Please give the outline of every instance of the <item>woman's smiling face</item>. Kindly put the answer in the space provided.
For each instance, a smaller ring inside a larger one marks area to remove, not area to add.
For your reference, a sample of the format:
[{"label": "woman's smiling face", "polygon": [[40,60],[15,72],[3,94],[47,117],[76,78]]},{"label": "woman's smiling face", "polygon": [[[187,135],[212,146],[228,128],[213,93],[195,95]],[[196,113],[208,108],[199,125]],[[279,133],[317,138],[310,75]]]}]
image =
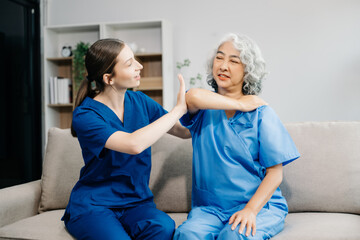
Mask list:
[{"label": "woman's smiling face", "polygon": [[239,87],[239,91],[242,91],[242,87],[244,74],[244,67],[240,59],[240,53],[234,46],[232,42],[229,41],[224,43],[219,47],[216,55],[213,61],[213,76],[218,86],[219,90],[222,88],[223,89],[229,90],[234,88]]},{"label": "woman's smiling face", "polygon": [[124,89],[138,87],[140,83],[140,72],[143,67],[135,58],[133,53],[131,49],[126,45],[125,45],[118,56],[116,65],[114,67],[114,75],[112,79],[117,86],[115,87],[122,88],[126,88]]}]

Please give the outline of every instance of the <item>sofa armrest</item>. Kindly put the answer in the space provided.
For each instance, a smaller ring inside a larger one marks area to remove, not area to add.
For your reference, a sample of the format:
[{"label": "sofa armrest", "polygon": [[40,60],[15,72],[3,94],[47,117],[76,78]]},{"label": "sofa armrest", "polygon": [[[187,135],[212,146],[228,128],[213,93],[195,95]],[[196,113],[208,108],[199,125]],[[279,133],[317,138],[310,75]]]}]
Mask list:
[{"label": "sofa armrest", "polygon": [[0,189],[0,227],[10,224],[22,219],[33,216],[38,214],[38,208],[40,199],[41,191],[41,180],[31,182],[2,189]]}]

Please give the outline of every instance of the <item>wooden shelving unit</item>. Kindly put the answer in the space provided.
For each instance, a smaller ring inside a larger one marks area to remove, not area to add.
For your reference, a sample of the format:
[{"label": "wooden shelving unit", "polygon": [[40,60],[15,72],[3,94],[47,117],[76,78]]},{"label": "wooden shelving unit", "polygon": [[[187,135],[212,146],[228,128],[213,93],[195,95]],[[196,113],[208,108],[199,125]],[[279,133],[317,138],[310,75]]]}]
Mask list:
[{"label": "wooden shelving unit", "polygon": [[152,98],[160,104],[163,105],[162,92],[163,87],[162,66],[162,53],[143,53],[141,54],[136,54],[136,57],[141,64],[143,65],[142,76],[139,87],[133,90],[143,92]]},{"label": "wooden shelving unit", "polygon": [[[132,90],[143,92],[162,105],[165,109],[170,110],[173,106],[175,101],[173,98],[173,84],[174,80],[171,29],[169,23],[163,20],[157,21],[132,22],[112,23],[106,23],[82,25],[52,26],[46,27],[44,33],[44,71],[43,88],[44,130],[45,138],[50,127],[70,128],[71,124],[73,104],[49,104],[49,77],[56,76],[73,79],[72,72],[72,65],[73,57],[61,57],[60,50],[64,45],[71,46],[73,50],[77,43],[81,41],[92,44],[99,39],[108,38],[117,38],[129,43],[136,43],[145,52],[135,53],[135,56],[144,67],[141,73],[140,87]],[[73,91],[73,100],[75,100],[76,93]]]}]

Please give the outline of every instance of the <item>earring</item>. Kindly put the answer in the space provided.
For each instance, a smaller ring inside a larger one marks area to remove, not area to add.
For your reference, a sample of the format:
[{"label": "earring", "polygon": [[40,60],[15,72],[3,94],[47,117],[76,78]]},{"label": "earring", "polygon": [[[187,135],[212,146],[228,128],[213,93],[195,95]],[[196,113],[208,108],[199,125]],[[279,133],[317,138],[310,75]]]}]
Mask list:
[{"label": "earring", "polygon": [[94,90],[96,89],[96,83],[97,82],[93,81],[91,83],[91,89]]}]

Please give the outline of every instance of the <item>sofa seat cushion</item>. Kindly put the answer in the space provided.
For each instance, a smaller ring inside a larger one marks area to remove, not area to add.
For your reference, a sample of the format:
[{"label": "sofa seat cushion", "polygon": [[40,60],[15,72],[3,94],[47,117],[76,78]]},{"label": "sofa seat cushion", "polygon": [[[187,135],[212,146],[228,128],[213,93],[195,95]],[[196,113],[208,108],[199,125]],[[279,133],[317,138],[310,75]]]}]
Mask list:
[{"label": "sofa seat cushion", "polygon": [[0,239],[22,239],[26,240],[30,239],[47,240],[51,239],[54,240],[73,240],[73,239],[66,229],[63,222],[60,220],[63,214],[64,214],[64,210],[53,210],[55,211],[50,211],[27,218],[6,226],[0,228]]},{"label": "sofa seat cushion", "polygon": [[[284,230],[273,238],[275,240],[324,240],[342,240],[340,239],[356,240],[360,240],[360,215],[337,213],[311,213],[291,213],[286,217]],[[175,221],[177,227],[187,219],[187,213],[168,213],[171,218]]]},{"label": "sofa seat cushion", "polygon": [[179,226],[187,219],[188,213],[166,213],[175,221],[176,227],[177,228]]},{"label": "sofa seat cushion", "polygon": [[[28,218],[22,220],[6,226],[0,228],[0,239],[22,239],[31,240],[29,239],[48,240],[50,239],[55,240],[73,240],[73,239],[66,229],[63,222],[60,220],[63,214],[64,214],[64,210],[56,210],[52,211],[48,211],[44,213]],[[175,222],[177,228],[183,222],[187,219],[187,213],[169,213],[169,215]]]},{"label": "sofa seat cushion", "polygon": [[[286,217],[284,230],[273,238],[275,240],[304,240],[342,240],[340,239],[356,240],[360,239],[360,215],[336,213],[291,213]],[[67,231],[63,223],[60,219],[64,212],[64,210],[53,210],[28,218],[22,220],[4,227],[0,228],[0,239],[22,239],[27,240],[31,239],[46,240],[50,239],[73,240],[71,236]],[[177,227],[187,219],[187,213],[168,213],[171,218],[175,221]]]},{"label": "sofa seat cushion", "polygon": [[360,240],[360,215],[351,214],[333,213],[291,213],[286,217],[284,230],[271,239],[276,240],[305,240],[339,240],[343,239],[352,240]]}]

